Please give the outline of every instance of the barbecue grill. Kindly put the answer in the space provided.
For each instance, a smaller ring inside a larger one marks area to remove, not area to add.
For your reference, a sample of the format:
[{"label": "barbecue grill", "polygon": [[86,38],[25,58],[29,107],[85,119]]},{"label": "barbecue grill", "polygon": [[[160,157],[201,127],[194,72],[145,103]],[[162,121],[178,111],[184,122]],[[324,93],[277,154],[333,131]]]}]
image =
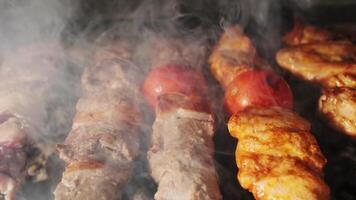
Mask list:
[{"label": "barbecue grill", "polygon": [[[356,36],[356,2],[349,0],[336,1],[306,0],[268,0],[264,1],[252,0],[222,0],[218,1],[208,0],[178,0],[174,1],[134,0],[129,1],[113,0],[79,0],[74,3],[67,1],[45,4],[56,12],[63,10],[70,13],[64,19],[59,28],[53,30],[59,43],[64,46],[68,54],[65,63],[73,76],[67,84],[75,90],[66,101],[70,104],[72,111],[68,111],[71,118],[74,114],[74,104],[81,95],[79,87],[80,76],[83,72],[83,66],[87,65],[91,54],[84,50],[94,50],[93,46],[112,43],[117,40],[124,40],[134,47],[145,48],[147,36],[159,35],[201,40],[209,53],[225,28],[234,24],[239,24],[254,43],[260,56],[267,60],[274,70],[283,76],[290,85],[294,94],[295,110],[312,124],[312,132],[316,138],[323,153],[328,161],[324,170],[326,183],[330,186],[332,199],[343,200],[356,199],[356,140],[331,128],[317,113],[318,98],[321,94],[321,87],[308,84],[278,67],[275,58],[276,51],[281,48],[281,37],[293,27],[295,18],[299,18],[308,24],[339,31],[348,31],[351,35]],[[56,144],[62,142],[69,131],[70,123],[59,127],[55,126],[44,130],[45,134],[39,137],[40,145],[27,150],[28,167],[32,167],[34,175],[27,177],[23,186],[18,192],[17,199],[36,200],[53,199],[53,191],[60,180],[65,165],[54,149]],[[251,193],[241,187],[236,178],[235,150],[237,141],[231,138],[226,126],[228,118],[223,106],[223,90],[210,74],[207,62],[195,64],[202,69],[209,86],[210,99],[216,119],[216,132],[214,137],[215,149],[215,163],[219,178],[219,187],[223,199],[254,199]],[[158,186],[150,175],[146,155],[150,145],[149,141],[154,114],[147,104],[141,101],[142,125],[140,131],[140,152],[133,163],[133,175],[123,189],[122,195],[123,199],[153,199]],[[0,31],[0,41],[4,41],[0,51],[11,49],[19,46],[47,42],[46,31],[33,38],[24,39],[23,28],[16,29],[15,22],[24,21],[10,12],[18,6],[20,11],[36,7],[40,0],[33,0],[33,7],[29,6],[32,1],[7,1],[0,3],[0,25],[6,29]],[[131,78],[131,83],[141,83],[144,79],[143,75],[149,71],[146,63],[153,63],[154,52],[137,51],[135,63],[128,63],[124,60],[119,61],[130,70],[138,71],[142,75]],[[35,13],[29,11],[29,19],[38,19],[38,23],[29,21],[28,35],[31,35],[31,25],[34,24],[34,30],[45,30],[56,24],[56,19],[43,20],[53,12]],[[58,106],[55,100],[46,106],[49,122],[56,114],[52,111]],[[47,9],[46,5],[38,9]],[[51,131],[57,133],[54,137]],[[62,2],[64,6],[57,6]],[[48,152],[42,153],[49,148]],[[63,131],[55,130],[59,128]]]}]

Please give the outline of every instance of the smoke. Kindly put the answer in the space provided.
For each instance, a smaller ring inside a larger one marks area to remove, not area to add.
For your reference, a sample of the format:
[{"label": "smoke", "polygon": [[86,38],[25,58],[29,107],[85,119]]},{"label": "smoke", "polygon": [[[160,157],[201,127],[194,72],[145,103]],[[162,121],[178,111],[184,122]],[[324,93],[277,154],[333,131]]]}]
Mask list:
[{"label": "smoke", "polygon": [[[29,156],[34,156],[34,159],[45,157],[40,164],[33,160],[28,160],[29,165],[45,165],[54,160],[55,144],[63,139],[69,130],[74,113],[76,101],[80,94],[79,83],[82,65],[64,50],[61,44],[61,33],[65,27],[69,18],[71,18],[75,2],[68,0],[5,0],[0,2],[0,89],[0,112],[8,112],[21,118],[26,128],[28,139],[35,145],[33,151],[29,152]],[[48,184],[27,184],[17,199],[48,199],[50,192]],[[34,174],[33,180],[39,180],[43,179],[43,174]],[[56,162],[52,165],[56,166],[60,163]],[[36,148],[42,149],[40,153]]]},{"label": "smoke", "polygon": [[52,0],[47,1],[43,0],[31,0],[27,1],[23,0],[5,0],[0,2],[0,20],[1,30],[0,34],[1,46],[3,48],[13,47],[16,45],[37,42],[42,42],[48,40],[58,40],[61,32],[66,24],[67,20],[71,17],[72,10],[73,2],[68,0],[60,0],[56,1]]},{"label": "smoke", "polygon": [[[255,41],[263,57],[272,58],[273,51],[279,47],[281,21],[278,17],[280,6],[279,1],[268,0],[264,1],[250,0],[231,1],[227,0],[145,0],[100,0],[5,0],[0,2],[0,111],[7,110],[24,118],[30,128],[30,135],[34,141],[43,141],[53,151],[55,143],[62,141],[69,131],[75,110],[75,104],[80,94],[80,77],[83,67],[92,60],[90,54],[105,45],[117,40],[125,40],[130,42],[133,66],[139,66],[131,69],[136,76],[132,77],[135,83],[140,85],[149,71],[155,67],[170,63],[188,65],[204,72],[210,84],[210,100],[218,107],[215,112],[219,122],[217,126],[224,127],[225,119],[222,109],[222,90],[210,75],[207,58],[214,44],[224,29],[231,25],[238,24],[244,28]],[[155,186],[148,174],[145,154],[149,146],[149,137],[154,116],[150,110],[143,105],[143,118],[141,143],[142,147],[142,154],[135,168],[135,174],[127,188],[126,197],[145,196],[152,197]],[[50,187],[46,190],[41,187],[38,194],[24,199],[50,199]],[[222,146],[233,139],[218,135],[225,141],[217,140],[217,146]],[[235,176],[230,174],[224,167],[220,166],[231,182],[235,182]],[[226,155],[227,148],[216,149]],[[34,190],[25,188],[24,196]],[[234,141],[228,143],[226,147],[235,146]],[[233,152],[227,153],[233,159]],[[223,155],[218,155],[218,160]]]},{"label": "smoke", "polygon": [[[226,187],[222,192],[238,198],[247,199],[246,193],[236,192],[240,188],[236,184],[235,173],[230,173],[235,169],[234,156],[235,140],[229,137],[225,129],[225,119],[222,100],[223,90],[213,79],[210,74],[207,59],[214,43],[215,43],[224,29],[231,25],[238,24],[244,28],[255,41],[261,55],[272,58],[273,50],[278,49],[280,34],[279,1],[268,0],[262,2],[245,0],[236,1],[224,0],[217,1],[211,0],[179,0],[113,1],[105,0],[100,2],[83,0],[80,7],[74,11],[76,15],[70,20],[62,37],[66,43],[74,48],[85,47],[94,51],[103,45],[111,43],[115,40],[126,40],[131,44],[133,57],[132,61],[137,68],[133,69],[135,82],[140,85],[149,71],[153,68],[170,63],[188,65],[196,69],[203,71],[210,84],[210,100],[215,107],[215,111],[218,121],[219,133],[216,137],[217,151],[217,159],[221,177]],[[146,159],[146,152],[150,145],[150,133],[154,116],[150,110],[143,106],[142,108],[143,122],[141,130],[141,156],[137,161],[131,181],[127,186],[124,195],[127,199],[140,198],[152,199],[155,189],[155,185],[149,175]],[[226,160],[230,161],[226,164]]]}]

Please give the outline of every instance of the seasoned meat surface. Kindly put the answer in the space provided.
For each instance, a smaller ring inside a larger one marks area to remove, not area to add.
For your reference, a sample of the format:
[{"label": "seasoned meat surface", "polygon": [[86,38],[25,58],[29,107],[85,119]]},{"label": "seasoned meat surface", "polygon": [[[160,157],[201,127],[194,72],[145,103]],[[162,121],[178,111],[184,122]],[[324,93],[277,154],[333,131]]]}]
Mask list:
[{"label": "seasoned meat surface", "polygon": [[330,126],[349,135],[353,136],[356,134],[356,130],[355,98],[354,91],[356,88],[356,45],[351,42],[353,38],[345,34],[336,34],[310,26],[303,26],[297,23],[292,31],[284,37],[284,42],[288,45],[293,45],[282,49],[277,53],[276,59],[280,66],[295,75],[305,80],[320,84],[323,88],[323,93],[319,101],[319,110],[322,116],[326,119]]},{"label": "seasoned meat surface", "polygon": [[319,100],[319,110],[328,121],[330,121],[333,126],[338,130],[343,131],[348,133],[352,136],[356,136],[356,88],[334,88],[330,89],[324,89],[323,94]]},{"label": "seasoned meat surface", "polygon": [[356,46],[349,42],[323,42],[319,43],[315,43],[286,48],[282,49],[278,52],[276,57],[277,61],[281,67],[305,80],[315,82],[327,87],[356,87]]},{"label": "seasoned meat surface", "polygon": [[124,125],[119,129],[114,128],[103,125],[99,126],[82,126],[75,129],[71,131],[64,144],[65,145],[59,145],[60,157],[67,162],[71,162],[79,160],[88,160],[107,161],[121,163],[132,162],[136,155],[137,155],[138,143],[135,139],[137,139],[136,130],[129,126]]},{"label": "seasoned meat surface", "polygon": [[303,44],[307,44],[317,42],[328,41],[334,39],[336,36],[332,33],[326,30],[313,26],[304,24],[304,23],[297,19],[295,22],[293,29],[285,35],[282,39],[283,43],[289,46],[294,46]]},{"label": "seasoned meat surface", "polygon": [[55,199],[68,199],[73,200],[86,199],[90,200],[99,199],[108,200],[121,199],[121,191],[127,182],[131,174],[133,162],[137,157],[139,153],[139,137],[138,132],[140,119],[138,109],[138,86],[131,81],[130,77],[135,77],[133,73],[137,70],[130,61],[129,45],[125,42],[122,42],[99,48],[94,57],[93,64],[85,69],[81,79],[82,83],[83,95],[78,102],[76,108],[76,114],[73,120],[72,129],[63,143],[57,146],[60,153],[60,158],[64,160],[67,165],[61,181],[57,187],[55,193]]},{"label": "seasoned meat surface", "polygon": [[123,187],[120,184],[127,182],[130,172],[130,168],[127,166],[116,166],[114,167],[94,162],[74,162],[69,165],[63,175],[62,181],[59,184],[56,189],[55,194],[56,199],[61,200],[76,200],[80,199],[91,200],[113,200],[120,199],[120,190],[117,188]]},{"label": "seasoned meat surface", "polygon": [[137,126],[140,120],[138,114],[138,110],[135,106],[135,102],[131,98],[136,94],[129,89],[121,89],[120,92],[111,93],[109,92],[103,92],[91,93],[80,99],[77,104],[76,109],[77,111],[73,121],[74,121],[73,127],[87,126],[95,124],[100,124],[113,126],[119,128],[125,124],[133,127]]},{"label": "seasoned meat surface", "polygon": [[323,175],[322,170],[326,160],[322,154],[314,137],[310,132],[310,127],[309,123],[291,111],[277,107],[267,108],[252,107],[238,113],[230,118],[228,125],[231,135],[239,140],[236,152],[236,161],[239,168],[238,176],[241,186],[251,191],[254,195],[256,199],[265,200],[273,199],[294,200],[312,199],[319,200],[324,200],[329,199],[329,189],[322,178]]},{"label": "seasoned meat surface", "polygon": [[181,100],[173,101],[174,102],[180,102],[180,105],[175,104],[163,103],[168,98],[170,102],[172,98],[183,98],[179,95],[171,94],[165,96],[161,96],[160,100],[162,105],[158,107],[156,119],[153,126],[152,145],[148,153],[148,160],[152,176],[158,184],[157,192],[155,195],[155,200],[207,200],[212,199],[217,200],[222,198],[219,191],[218,176],[214,164],[214,146],[212,138],[214,134],[214,119],[211,114],[194,110],[188,108],[191,106],[183,106]]},{"label": "seasoned meat surface", "polygon": [[261,69],[270,69],[270,67],[259,58],[253,45],[251,40],[244,34],[240,27],[234,26],[227,29],[221,37],[218,42],[215,46],[209,58],[209,62],[211,67],[211,71],[215,78],[225,87],[239,74],[243,72],[252,68]]}]

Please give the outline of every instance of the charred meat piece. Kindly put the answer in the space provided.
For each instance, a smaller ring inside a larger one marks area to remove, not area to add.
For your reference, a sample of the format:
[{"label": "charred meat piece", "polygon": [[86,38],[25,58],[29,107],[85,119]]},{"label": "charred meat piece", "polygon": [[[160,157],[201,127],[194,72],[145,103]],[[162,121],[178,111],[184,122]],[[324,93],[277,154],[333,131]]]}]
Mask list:
[{"label": "charred meat piece", "polygon": [[64,160],[67,165],[61,181],[57,187],[55,193],[55,199],[89,199],[103,199],[107,200],[120,199],[120,195],[122,188],[127,182],[131,174],[133,161],[138,156],[139,146],[138,130],[139,126],[138,97],[137,86],[130,81],[129,77],[134,77],[133,73],[132,63],[128,61],[130,52],[127,43],[115,43],[111,46],[102,47],[95,55],[94,64],[86,68],[82,76],[82,83],[83,95],[77,104],[76,110],[76,114],[73,120],[72,129],[63,143],[57,146],[60,153],[60,158]]},{"label": "charred meat piece", "polygon": [[239,140],[236,152],[236,161],[239,168],[238,178],[242,186],[252,192],[256,199],[306,199],[325,200],[329,198],[329,189],[322,178],[323,174],[322,169],[326,162],[321,152],[315,139],[310,132],[310,127],[309,123],[291,111],[276,107],[268,108],[260,108],[248,108],[229,119],[228,127],[231,135]]},{"label": "charred meat piece", "polygon": [[346,132],[350,135],[356,137],[356,88],[332,88],[330,89],[325,89],[322,95],[319,100],[319,110],[327,120],[331,122],[331,123],[336,129],[341,131]]},{"label": "charred meat piece", "polygon": [[154,199],[160,200],[173,199],[190,199],[194,200],[209,199],[221,199],[218,182],[218,176],[214,164],[214,146],[212,138],[214,134],[214,117],[209,113],[203,112],[192,109],[194,107],[191,101],[183,95],[173,94],[160,95],[156,114],[156,118],[153,127],[152,146],[148,153],[148,159],[152,176],[158,184],[158,189]]}]

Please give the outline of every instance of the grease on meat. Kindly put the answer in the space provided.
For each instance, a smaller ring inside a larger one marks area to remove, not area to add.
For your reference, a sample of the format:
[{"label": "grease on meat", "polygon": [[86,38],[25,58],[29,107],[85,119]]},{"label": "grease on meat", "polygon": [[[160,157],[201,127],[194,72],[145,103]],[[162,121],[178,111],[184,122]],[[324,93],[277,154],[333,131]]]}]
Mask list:
[{"label": "grease on meat", "polygon": [[333,126],[338,130],[346,132],[350,135],[356,137],[356,88],[333,88],[331,89],[325,89],[322,95],[319,100],[319,110],[328,121],[330,121]]},{"label": "grease on meat", "polygon": [[280,66],[295,75],[307,81],[315,82],[327,87],[356,87],[356,46],[348,42],[324,42],[320,43],[316,43],[285,48],[280,50],[277,54],[276,59]]},{"label": "grease on meat", "polygon": [[352,37],[346,35],[330,33],[324,30],[309,26],[309,30],[315,30],[315,32],[311,31],[309,39],[301,40],[297,39],[300,31],[304,32],[308,29],[302,27],[297,23],[292,31],[283,38],[285,43],[292,46],[281,49],[277,54],[276,59],[280,66],[295,75],[307,81],[318,83],[324,87],[322,96],[319,100],[319,110],[322,115],[329,123],[333,127],[353,137],[356,133],[355,129],[356,125],[356,117],[354,111],[356,101],[354,96],[356,85],[356,46],[352,42]]},{"label": "grease on meat", "polygon": [[326,162],[326,160],[322,154],[314,137],[310,132],[310,124],[306,121],[291,111],[277,107],[267,108],[255,108],[249,108],[235,115],[229,120],[228,127],[232,136],[238,138],[238,145],[236,151],[236,161],[239,168],[238,178],[241,185],[252,192],[257,200],[270,200],[274,199],[287,200],[324,200],[329,199],[329,188],[322,179],[323,175],[322,170]]}]

